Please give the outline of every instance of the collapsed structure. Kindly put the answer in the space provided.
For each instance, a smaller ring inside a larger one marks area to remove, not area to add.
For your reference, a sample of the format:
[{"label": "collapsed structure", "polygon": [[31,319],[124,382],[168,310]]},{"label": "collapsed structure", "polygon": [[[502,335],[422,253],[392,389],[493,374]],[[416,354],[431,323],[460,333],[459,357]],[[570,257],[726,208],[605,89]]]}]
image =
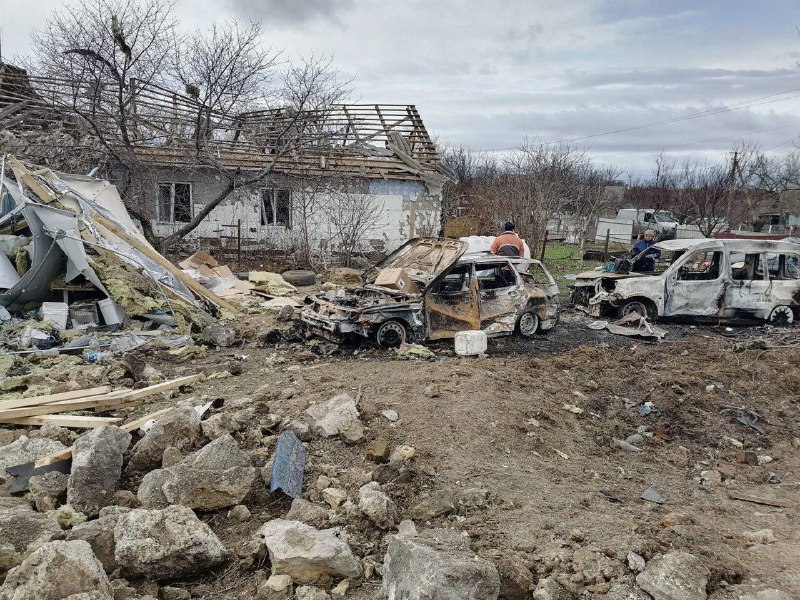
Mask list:
[{"label": "collapsed structure", "polygon": [[[13,313],[22,316],[44,304],[42,310],[52,309],[52,314],[42,316],[58,329],[67,327],[67,309],[73,325],[81,326],[81,309],[88,327],[101,325],[95,302],[99,302],[104,325],[115,326],[132,316],[155,325],[166,324],[186,332],[199,329],[213,322],[219,310],[237,311],[234,307],[207,290],[159,254],[139,233],[124,206],[115,187],[106,181],[54,172],[46,168],[26,166],[13,157],[7,157],[16,181],[0,178],[0,196],[8,210],[0,219],[0,318],[7,321]],[[49,302],[60,297],[65,302]]]}]

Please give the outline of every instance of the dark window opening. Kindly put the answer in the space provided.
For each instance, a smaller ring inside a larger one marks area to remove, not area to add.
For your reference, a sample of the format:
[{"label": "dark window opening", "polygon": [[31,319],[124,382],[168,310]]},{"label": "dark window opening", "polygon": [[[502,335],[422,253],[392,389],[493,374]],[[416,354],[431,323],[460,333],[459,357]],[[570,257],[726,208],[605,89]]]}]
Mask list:
[{"label": "dark window opening", "polygon": [[291,196],[289,190],[279,190],[270,189],[261,191],[261,226],[283,226],[289,228],[291,227]]},{"label": "dark window opening", "polygon": [[157,218],[159,222],[176,223],[185,223],[190,221],[192,217],[192,187],[190,183],[158,183]]},{"label": "dark window opening", "polygon": [[471,268],[469,265],[457,266],[449,272],[440,282],[436,293],[441,294],[450,294],[470,290]]},{"label": "dark window opening", "polygon": [[733,280],[745,281],[760,280],[764,279],[763,259],[761,253],[750,253],[743,256],[740,254],[731,254],[731,276]]}]

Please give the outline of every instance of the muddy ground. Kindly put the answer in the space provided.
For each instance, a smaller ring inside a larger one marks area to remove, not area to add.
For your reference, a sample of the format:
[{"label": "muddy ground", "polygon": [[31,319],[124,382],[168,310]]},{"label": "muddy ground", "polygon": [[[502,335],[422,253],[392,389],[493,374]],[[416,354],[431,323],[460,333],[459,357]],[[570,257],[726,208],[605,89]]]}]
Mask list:
[{"label": "muddy ground", "polygon": [[[486,556],[512,552],[528,560],[538,578],[556,570],[564,552],[587,548],[623,561],[630,550],[648,558],[671,549],[685,549],[701,557],[713,572],[709,592],[723,593],[726,585],[756,579],[800,598],[800,535],[798,505],[800,368],[792,334],[766,328],[737,329],[669,325],[667,338],[660,342],[623,337],[587,329],[587,318],[568,311],[555,331],[531,341],[510,339],[492,341],[486,358],[457,358],[446,344],[430,345],[437,357],[429,360],[399,359],[394,352],[367,347],[336,350],[324,344],[312,345],[323,357],[299,343],[218,351],[192,363],[154,364],[169,375],[211,368],[228,361],[242,366],[241,375],[207,382],[192,394],[199,399],[251,397],[270,406],[268,410],[289,418],[342,390],[359,397],[368,440],[379,439],[416,448],[413,480],[388,486],[403,511],[425,498],[457,498],[466,488],[488,489],[490,501],[486,508],[464,508],[416,524],[454,527],[467,533],[474,551]],[[335,474],[352,496],[374,465],[366,461],[364,444],[346,447],[340,441],[311,441],[306,488],[310,490],[319,473]],[[226,526],[224,517],[211,517],[225,543],[241,546],[264,521],[284,515],[290,502],[267,494],[253,506],[250,526]],[[243,598],[252,593],[253,571],[248,566],[210,575],[204,583],[192,585],[195,596]],[[373,553],[379,561],[385,547],[381,532],[353,538],[351,543],[361,556]],[[381,598],[378,576],[352,588],[347,597]],[[624,439],[642,429],[647,431],[639,453],[613,447],[613,439]],[[731,492],[790,503],[786,509],[729,498]],[[736,460],[740,449],[773,459],[769,464],[752,466]],[[777,541],[766,544],[748,542],[747,532],[771,528]],[[639,498],[651,486],[666,500],[662,505]],[[762,432],[736,421],[754,410]],[[398,412],[400,420],[392,424],[379,414],[390,407]],[[642,417],[639,404],[648,401],[659,410]]]}]

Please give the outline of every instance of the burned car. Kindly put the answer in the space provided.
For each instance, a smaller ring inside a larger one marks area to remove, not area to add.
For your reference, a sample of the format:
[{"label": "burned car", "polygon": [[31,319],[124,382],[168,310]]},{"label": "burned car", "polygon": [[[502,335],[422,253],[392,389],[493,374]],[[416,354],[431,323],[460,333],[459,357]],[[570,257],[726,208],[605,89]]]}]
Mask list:
[{"label": "burned car", "polygon": [[593,316],[625,316],[633,312],[655,319],[689,319],[697,321],[729,322],[763,320],[776,324],[788,325],[800,318],[800,247],[789,242],[742,239],[676,239],[657,243],[632,259],[618,262],[616,272],[591,271],[579,274],[573,287],[573,299],[576,306]]},{"label": "burned car", "polygon": [[376,266],[364,273],[364,286],[355,289],[324,292],[308,297],[301,318],[309,331],[338,343],[351,336],[374,339],[380,346],[391,347],[405,342],[453,338],[458,331],[482,329],[490,336],[508,335],[517,332],[526,336],[555,327],[558,316],[558,289],[551,275],[539,261],[495,256],[487,253],[465,254],[468,244],[462,240],[421,238],[410,240]]}]

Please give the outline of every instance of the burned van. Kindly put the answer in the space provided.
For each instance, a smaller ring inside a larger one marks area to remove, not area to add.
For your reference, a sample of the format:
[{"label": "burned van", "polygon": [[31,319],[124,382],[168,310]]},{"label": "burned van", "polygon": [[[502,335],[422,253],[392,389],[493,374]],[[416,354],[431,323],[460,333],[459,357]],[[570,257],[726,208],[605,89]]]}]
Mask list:
[{"label": "burned van", "polygon": [[309,296],[300,317],[310,332],[339,343],[350,335],[373,339],[386,348],[406,342],[453,338],[458,331],[481,329],[491,336],[509,335],[516,332],[526,336],[555,327],[559,310],[557,285],[542,263],[535,260],[495,256],[487,253],[466,254],[467,242],[450,239],[413,239],[364,274],[364,285],[355,289],[330,291]]},{"label": "burned van", "polygon": [[800,316],[800,247],[789,242],[742,239],[677,239],[657,243],[632,259],[618,262],[615,272],[591,271],[579,274],[573,288],[573,299],[576,306],[593,316],[625,316],[633,311],[653,319],[688,319],[696,321],[727,322],[760,320],[782,325],[793,324]]}]

